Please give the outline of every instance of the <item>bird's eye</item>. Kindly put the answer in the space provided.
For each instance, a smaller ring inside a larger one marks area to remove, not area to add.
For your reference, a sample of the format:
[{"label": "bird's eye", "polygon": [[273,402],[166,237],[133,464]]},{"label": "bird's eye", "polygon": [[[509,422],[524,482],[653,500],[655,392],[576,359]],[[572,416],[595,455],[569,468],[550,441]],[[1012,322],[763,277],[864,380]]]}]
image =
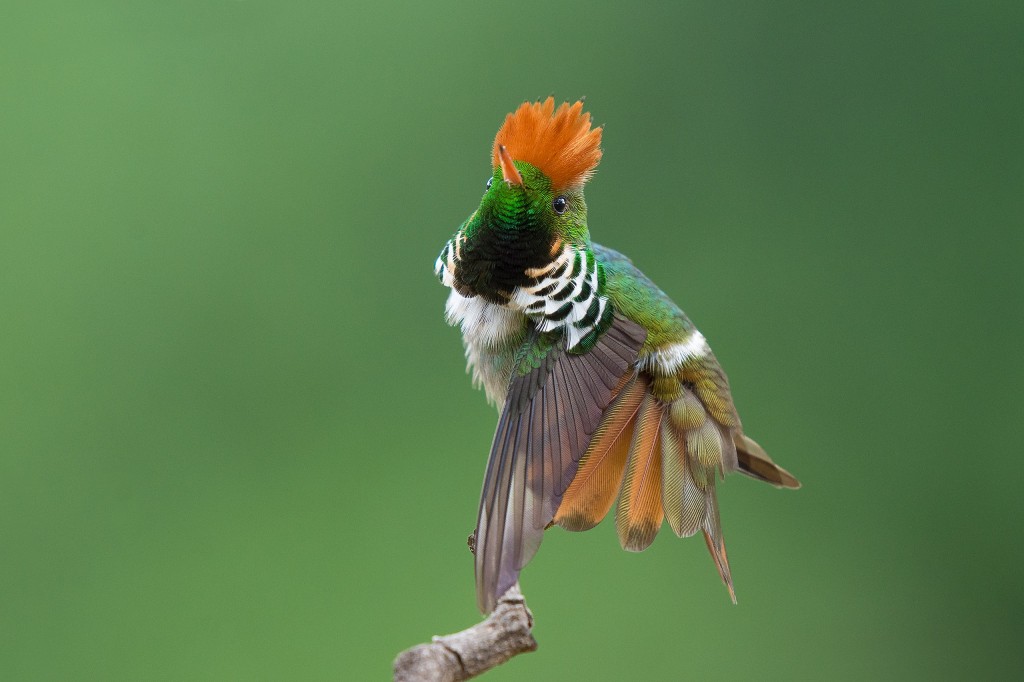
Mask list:
[{"label": "bird's eye", "polygon": [[552,207],[556,213],[561,214],[566,210],[567,205],[567,201],[564,196],[560,196],[553,200]]},{"label": "bird's eye", "polygon": [[492,183],[493,177],[487,179],[485,187],[485,191],[490,189]]}]

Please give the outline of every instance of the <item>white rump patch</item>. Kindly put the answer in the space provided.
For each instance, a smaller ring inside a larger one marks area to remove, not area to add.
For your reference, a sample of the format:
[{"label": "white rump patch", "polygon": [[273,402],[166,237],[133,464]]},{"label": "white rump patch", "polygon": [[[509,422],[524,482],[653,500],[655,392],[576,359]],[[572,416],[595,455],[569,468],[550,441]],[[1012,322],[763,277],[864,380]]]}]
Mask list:
[{"label": "white rump patch", "polygon": [[708,353],[709,347],[704,336],[698,330],[693,330],[689,337],[684,341],[658,348],[639,360],[639,367],[657,375],[668,376],[676,373],[687,360],[703,357]]}]

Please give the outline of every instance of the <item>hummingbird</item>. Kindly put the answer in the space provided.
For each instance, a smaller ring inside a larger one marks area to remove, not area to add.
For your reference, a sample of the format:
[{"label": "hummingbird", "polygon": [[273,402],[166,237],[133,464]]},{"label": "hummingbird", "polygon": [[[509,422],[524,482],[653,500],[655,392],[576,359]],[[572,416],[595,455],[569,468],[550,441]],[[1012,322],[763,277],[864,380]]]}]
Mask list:
[{"label": "hummingbird", "polygon": [[801,484],[743,432],[726,375],[703,336],[681,309],[623,254],[591,241],[583,189],[601,159],[602,127],[593,127],[582,100],[557,106],[551,96],[544,101],[525,102],[505,118],[492,148],[492,172],[479,205],[445,245],[435,263],[435,274],[450,291],[446,305],[447,323],[461,328],[469,374],[500,412],[483,481],[475,534],[476,599],[482,613],[490,613],[537,551],[545,530],[553,525],[573,532],[592,529],[616,506],[615,531],[624,550],[641,552],[652,543],[664,520],[680,538],[702,533],[719,575],[736,603],[716,494],[716,481],[734,470],[781,488],[798,488]]}]

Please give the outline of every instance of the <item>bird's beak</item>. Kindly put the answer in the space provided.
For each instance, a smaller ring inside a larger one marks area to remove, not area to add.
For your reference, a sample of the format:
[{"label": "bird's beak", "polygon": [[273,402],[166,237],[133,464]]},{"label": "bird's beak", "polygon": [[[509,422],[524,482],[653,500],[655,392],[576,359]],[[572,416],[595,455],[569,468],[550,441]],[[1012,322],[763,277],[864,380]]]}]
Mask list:
[{"label": "bird's beak", "polygon": [[498,156],[502,172],[503,178],[508,184],[522,186],[523,180],[519,170],[514,166],[513,161],[505,146],[498,144]]}]

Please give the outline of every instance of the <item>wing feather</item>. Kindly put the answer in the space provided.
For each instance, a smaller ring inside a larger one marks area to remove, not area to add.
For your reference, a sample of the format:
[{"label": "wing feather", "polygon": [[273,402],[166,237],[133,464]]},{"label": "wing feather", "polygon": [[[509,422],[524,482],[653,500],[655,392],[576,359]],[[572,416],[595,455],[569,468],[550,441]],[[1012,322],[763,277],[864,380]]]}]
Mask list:
[{"label": "wing feather", "polygon": [[685,448],[684,441],[678,437],[669,417],[663,419],[661,427],[662,459],[662,502],[666,519],[673,531],[680,537],[684,535],[684,523],[685,455]]},{"label": "wing feather", "polygon": [[577,472],[563,497],[554,519],[555,524],[572,531],[583,531],[594,527],[607,515],[620,489],[627,456],[632,436],[633,425],[649,383],[645,377],[628,375],[628,380],[618,393],[616,400],[606,413],[586,452],[582,457]]},{"label": "wing feather", "polygon": [[702,530],[709,551],[720,575],[735,602],[735,594],[722,531],[716,492],[716,474],[735,469],[737,465],[737,449],[732,437],[733,428],[723,425],[701,398],[699,392],[686,387],[683,394],[670,405],[662,431],[665,479],[671,482],[664,489],[666,515],[673,530],[680,536],[690,536]]},{"label": "wing feather", "polygon": [[662,471],[660,434],[664,408],[650,393],[645,393],[634,428],[625,477],[622,486],[616,520],[617,532],[623,549],[631,551],[642,551],[650,545],[659,530],[664,517],[661,499],[661,481]]},{"label": "wing feather", "polygon": [[734,437],[734,442],[737,453],[738,465],[738,470],[747,475],[779,487],[796,489],[800,487],[800,482],[789,472],[775,463],[768,455],[761,446],[752,439],[743,434],[737,433]]},{"label": "wing feather", "polygon": [[732,601],[736,604],[736,596],[729,566],[721,525],[714,479],[712,478],[706,492],[706,500],[707,512],[704,523],[703,532],[706,543],[723,582],[727,587]]},{"label": "wing feather", "polygon": [[[587,353],[567,353],[562,342],[533,333],[521,349],[494,437],[483,484],[476,533],[476,574],[478,606],[488,614],[499,599],[518,579],[519,572],[539,548],[544,528],[550,523],[605,412],[615,397],[615,391],[624,375],[632,372],[640,348],[646,339],[646,330],[630,321],[616,315],[610,327]],[[524,362],[531,362],[533,369],[520,372]]]}]

